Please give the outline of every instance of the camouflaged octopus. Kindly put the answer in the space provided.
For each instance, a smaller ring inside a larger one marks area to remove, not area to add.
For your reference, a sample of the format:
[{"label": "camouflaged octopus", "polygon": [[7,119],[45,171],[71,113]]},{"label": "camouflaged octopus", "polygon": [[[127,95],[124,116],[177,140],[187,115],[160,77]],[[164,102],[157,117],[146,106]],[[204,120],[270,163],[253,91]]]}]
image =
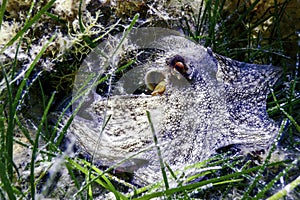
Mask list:
[{"label": "camouflaged octopus", "polygon": [[[69,131],[69,135],[76,138],[77,143],[83,151],[93,155],[95,160],[101,161],[103,165],[111,166],[126,158],[129,158],[118,165],[125,170],[133,171],[141,182],[147,183],[161,179],[159,160],[156,146],[159,146],[163,161],[169,165],[174,171],[181,169],[185,166],[204,160],[213,154],[217,149],[230,145],[241,146],[253,150],[268,148],[273,141],[279,130],[278,125],[268,117],[266,110],[266,100],[270,85],[274,84],[281,70],[270,65],[260,65],[243,63],[215,54],[209,49],[199,45],[180,36],[163,37],[152,43],[153,47],[161,50],[161,56],[154,60],[139,66],[138,74],[135,78],[137,83],[146,85],[153,95],[139,94],[125,94],[120,90],[108,98],[100,97],[84,110],[90,117],[76,116]],[[129,71],[126,78],[119,80],[117,88],[121,88],[132,81],[133,71]],[[155,144],[146,111],[150,112],[151,119],[158,142]]]}]

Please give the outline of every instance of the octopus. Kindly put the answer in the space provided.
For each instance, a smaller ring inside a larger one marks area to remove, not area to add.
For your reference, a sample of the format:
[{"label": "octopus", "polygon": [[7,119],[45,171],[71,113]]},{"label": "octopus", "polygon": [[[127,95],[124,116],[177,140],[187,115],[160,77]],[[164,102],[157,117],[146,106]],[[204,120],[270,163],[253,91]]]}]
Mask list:
[{"label": "octopus", "polygon": [[[205,160],[215,153],[220,148],[232,145],[237,147],[246,148],[250,151],[268,149],[273,142],[279,131],[279,127],[277,123],[270,119],[266,111],[266,101],[270,86],[274,85],[280,74],[280,69],[271,65],[262,65],[243,63],[214,53],[210,48],[206,48],[179,35],[164,35],[148,42],[151,48],[159,49],[159,56],[149,60],[126,72],[116,83],[109,96],[104,96],[94,93],[75,117],[68,132],[68,137],[73,138],[81,151],[93,157],[93,161],[98,161],[105,166],[116,166],[133,173],[138,183],[151,183],[162,178],[161,171],[160,158],[174,171],[182,170],[186,166]],[[133,93],[142,86],[149,92]]]}]

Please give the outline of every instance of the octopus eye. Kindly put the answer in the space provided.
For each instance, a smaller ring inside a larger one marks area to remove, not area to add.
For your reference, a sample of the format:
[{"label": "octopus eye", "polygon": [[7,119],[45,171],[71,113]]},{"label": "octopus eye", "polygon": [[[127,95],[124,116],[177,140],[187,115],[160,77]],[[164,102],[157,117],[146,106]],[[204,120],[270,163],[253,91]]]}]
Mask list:
[{"label": "octopus eye", "polygon": [[177,55],[171,58],[172,59],[167,60],[167,64],[172,68],[175,70],[176,70],[184,76],[189,75],[187,74],[188,72],[188,67],[186,66],[184,58],[181,56]]},{"label": "octopus eye", "polygon": [[184,69],[186,68],[184,64],[181,62],[179,61],[175,63],[174,68],[181,73],[182,71],[183,73],[187,70]]}]

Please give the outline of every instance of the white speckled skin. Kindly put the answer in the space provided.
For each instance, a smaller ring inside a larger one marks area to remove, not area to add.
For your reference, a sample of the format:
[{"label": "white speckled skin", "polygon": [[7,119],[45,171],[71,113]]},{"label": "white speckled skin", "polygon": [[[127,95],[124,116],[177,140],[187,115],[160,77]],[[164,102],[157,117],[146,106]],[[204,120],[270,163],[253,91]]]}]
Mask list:
[{"label": "white speckled skin", "polygon": [[[105,165],[111,165],[143,150],[147,149],[121,165],[126,170],[134,170],[141,182],[151,182],[160,178],[160,168],[151,130],[146,114],[146,110],[150,111],[152,121],[157,134],[164,161],[170,165],[173,170],[182,169],[185,165],[194,163],[209,157],[218,148],[233,144],[241,145],[251,149],[268,148],[278,132],[278,127],[268,116],[266,112],[266,99],[268,91],[268,84],[272,85],[276,81],[279,70],[272,66],[260,65],[253,65],[239,62],[217,55],[205,48],[179,36],[170,36],[153,43],[153,47],[164,50],[165,54],[153,63],[149,63],[143,66],[144,76],[151,70],[156,70],[162,73],[166,78],[167,85],[165,93],[161,96],[136,95],[114,96],[109,99],[98,100],[85,110],[92,118],[88,120],[76,116],[68,134],[75,137],[82,149],[90,154],[94,153],[94,159],[99,160]],[[177,55],[182,56],[188,69],[187,74],[183,75],[171,69],[165,61]],[[111,117],[101,135],[104,115]]]}]

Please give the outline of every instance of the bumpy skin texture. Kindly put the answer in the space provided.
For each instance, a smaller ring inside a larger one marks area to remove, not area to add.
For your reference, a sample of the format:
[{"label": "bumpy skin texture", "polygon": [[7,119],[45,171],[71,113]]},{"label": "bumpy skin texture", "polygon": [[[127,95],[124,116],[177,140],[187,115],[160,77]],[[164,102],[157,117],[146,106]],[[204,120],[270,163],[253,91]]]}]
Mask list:
[{"label": "bumpy skin texture", "polygon": [[[70,136],[75,136],[77,143],[87,152],[94,155],[95,160],[101,161],[102,165],[112,165],[125,158],[135,156],[119,165],[125,170],[134,171],[139,183],[155,181],[160,178],[161,173],[153,137],[146,114],[146,110],[150,111],[151,119],[155,129],[163,159],[174,170],[183,169],[184,166],[206,159],[215,152],[218,148],[233,144],[243,146],[251,150],[268,148],[278,132],[278,127],[268,116],[266,112],[266,99],[269,88],[276,81],[279,70],[273,66],[257,65],[238,62],[215,54],[210,50],[178,36],[170,36],[153,43],[153,47],[163,50],[164,54],[153,63],[148,63],[142,66],[141,76],[147,78],[147,73],[154,71],[161,73],[166,80],[166,90],[161,96],[139,95],[117,95],[109,98],[96,101],[84,111],[89,113],[90,119],[85,119],[79,116],[75,117],[69,133]],[[172,65],[176,64],[176,59],[180,61],[179,72],[174,70]],[[102,134],[101,129],[107,117],[111,116]]]}]

